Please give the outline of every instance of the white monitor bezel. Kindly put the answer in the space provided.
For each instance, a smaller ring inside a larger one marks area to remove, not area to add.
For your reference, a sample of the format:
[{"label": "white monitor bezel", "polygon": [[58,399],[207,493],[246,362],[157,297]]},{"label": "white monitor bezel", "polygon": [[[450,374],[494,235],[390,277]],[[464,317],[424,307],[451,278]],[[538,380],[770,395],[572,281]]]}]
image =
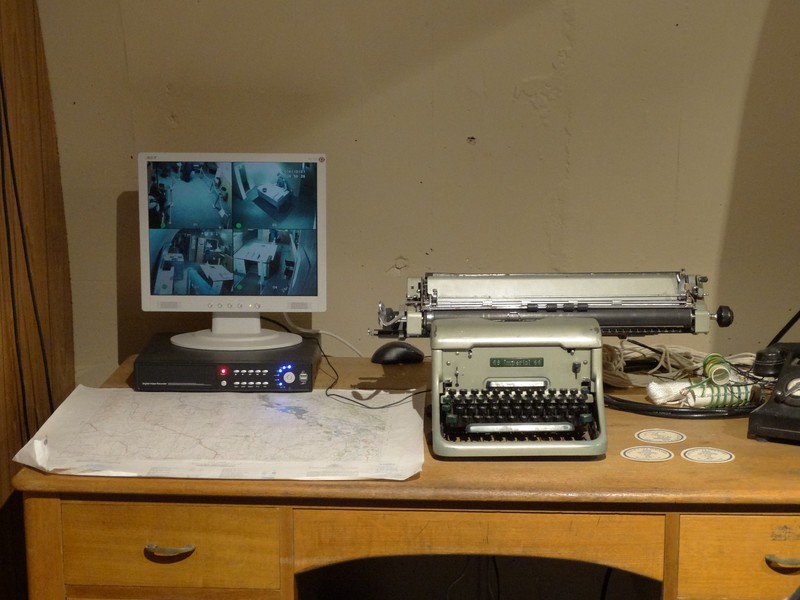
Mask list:
[{"label": "white monitor bezel", "polygon": [[[206,312],[215,314],[305,312],[322,312],[326,310],[327,284],[327,204],[326,191],[327,187],[326,158],[323,153],[241,153],[143,152],[138,154],[138,169],[140,270],[142,310],[154,312]],[[156,295],[151,292],[150,255],[148,209],[148,181],[147,162],[186,162],[312,162],[317,164],[317,293],[313,296],[242,296],[228,295],[224,296]]]}]

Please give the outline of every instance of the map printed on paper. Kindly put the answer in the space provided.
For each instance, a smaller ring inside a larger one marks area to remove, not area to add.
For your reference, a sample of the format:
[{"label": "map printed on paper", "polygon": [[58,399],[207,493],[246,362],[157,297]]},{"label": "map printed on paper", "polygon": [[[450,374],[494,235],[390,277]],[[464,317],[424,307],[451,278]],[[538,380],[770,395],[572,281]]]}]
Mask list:
[{"label": "map printed on paper", "polygon": [[[406,479],[420,471],[423,460],[423,432],[420,401],[408,400],[390,408],[371,410],[328,397],[323,390],[306,393],[181,393],[137,392],[127,389],[101,389],[78,386],[13,460],[45,471],[65,474],[243,479]],[[368,399],[359,399],[370,406],[384,406],[405,398],[410,393],[366,392]],[[353,398],[350,390],[335,390],[336,394]]]}]

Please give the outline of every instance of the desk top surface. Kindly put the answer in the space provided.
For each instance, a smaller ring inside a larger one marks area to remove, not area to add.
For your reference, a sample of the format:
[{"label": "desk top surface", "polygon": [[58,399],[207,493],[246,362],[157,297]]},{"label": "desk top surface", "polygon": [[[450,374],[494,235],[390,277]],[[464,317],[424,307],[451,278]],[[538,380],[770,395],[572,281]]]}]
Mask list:
[{"label": "desk top surface", "polygon": [[[747,419],[690,420],[649,417],[607,409],[608,449],[606,456],[594,459],[441,459],[432,456],[428,445],[421,474],[407,481],[354,481],[212,480],[92,477],[55,475],[24,468],[14,478],[15,487],[25,492],[62,493],[91,493],[269,498],[285,502],[400,503],[416,504],[439,503],[466,503],[474,505],[569,503],[611,505],[629,504],[736,505],[795,505],[800,503],[800,446],[747,439]],[[422,389],[430,386],[430,364],[399,366],[376,366],[366,359],[332,358],[341,387],[354,386],[365,389]],[[683,450],[698,447],[718,448],[734,454],[733,461],[708,464],[688,461],[680,455]],[[669,450],[674,457],[662,462],[635,462],[620,455],[623,450],[646,444]],[[684,441],[672,444],[648,444],[634,437],[638,431],[657,428],[677,431],[687,436]],[[126,385],[132,369],[132,359],[127,360],[105,385],[116,388]],[[323,362],[317,378],[317,387],[327,387],[332,381],[331,368]]]}]

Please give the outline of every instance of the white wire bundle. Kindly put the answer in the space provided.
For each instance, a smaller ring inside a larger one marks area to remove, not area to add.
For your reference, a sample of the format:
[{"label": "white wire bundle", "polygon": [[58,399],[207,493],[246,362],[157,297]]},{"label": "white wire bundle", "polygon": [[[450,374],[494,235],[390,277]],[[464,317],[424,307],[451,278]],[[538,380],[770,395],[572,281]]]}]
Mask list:
[{"label": "white wire bundle", "polygon": [[[748,403],[755,392],[754,386],[739,374],[739,370],[749,370],[756,356],[751,352],[723,357],[717,354],[708,354],[684,347],[663,345],[645,347],[622,340],[619,346],[603,345],[603,382],[615,387],[646,387],[648,399],[656,404],[683,407],[712,408],[740,406]],[[636,373],[626,372],[626,366],[630,360],[656,359],[656,365],[644,372]]]},{"label": "white wire bundle", "polygon": [[[603,371],[604,383],[614,387],[624,388],[633,387],[647,387],[650,382],[678,381],[688,379],[702,374],[704,361],[709,354],[686,347],[671,345],[656,345],[646,348],[622,339],[619,346],[604,344],[603,349]],[[633,373],[625,371],[626,364],[631,360],[657,358],[657,364],[643,373]],[[754,353],[742,353],[724,357],[726,362],[736,367],[749,369],[755,358]],[[734,383],[739,380],[733,376],[732,380]]]},{"label": "white wire bundle", "polygon": [[647,396],[654,403],[660,405],[674,405],[680,407],[717,408],[740,406],[748,403],[753,393],[753,385],[745,383],[733,383],[718,385],[705,380],[694,382],[690,380],[663,383],[653,382],[647,385]]}]

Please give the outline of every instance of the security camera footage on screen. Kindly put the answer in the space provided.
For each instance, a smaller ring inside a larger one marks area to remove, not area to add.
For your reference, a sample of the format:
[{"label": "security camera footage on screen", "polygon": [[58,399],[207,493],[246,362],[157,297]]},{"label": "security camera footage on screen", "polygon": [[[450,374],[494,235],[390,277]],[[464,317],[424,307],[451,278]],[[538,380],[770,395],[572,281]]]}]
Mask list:
[{"label": "security camera footage on screen", "polygon": [[[260,312],[315,311],[324,310],[325,283],[324,270],[324,157],[319,155],[209,155],[148,154],[140,156],[140,194],[147,209],[141,208],[143,253],[143,308],[147,310],[208,311],[215,315],[214,325],[229,313],[250,313],[252,323],[256,323]],[[237,333],[243,320],[228,318],[226,322]]]}]

